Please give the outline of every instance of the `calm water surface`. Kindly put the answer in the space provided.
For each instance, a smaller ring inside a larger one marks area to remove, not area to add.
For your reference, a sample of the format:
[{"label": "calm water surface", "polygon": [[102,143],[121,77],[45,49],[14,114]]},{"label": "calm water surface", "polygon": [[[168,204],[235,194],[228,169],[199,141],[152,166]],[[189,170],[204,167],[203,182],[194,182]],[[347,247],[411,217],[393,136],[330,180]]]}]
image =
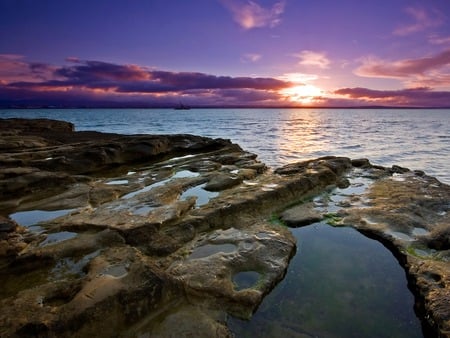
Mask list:
[{"label": "calm water surface", "polygon": [[325,109],[195,109],[180,111],[169,109],[89,109],[37,110],[0,110],[0,117],[20,117],[35,118],[42,117],[66,120],[74,123],[77,130],[93,130],[131,134],[139,133],[154,134],[186,133],[212,137],[219,137],[229,139],[241,145],[244,149],[258,154],[260,159],[270,166],[275,167],[291,162],[328,155],[346,156],[352,158],[367,157],[372,163],[387,166],[396,164],[413,169],[424,170],[427,174],[438,177],[443,182],[450,183],[450,110],[446,109]]},{"label": "calm water surface", "polygon": [[299,337],[392,338],[408,338],[423,337],[420,324],[413,311],[414,297],[408,289],[404,271],[386,248],[378,242],[365,237],[352,228],[334,228],[324,223],[318,223],[305,227],[291,230],[297,239],[297,253],[291,261],[285,278],[265,299],[249,322],[230,318],[229,325],[237,337]]}]

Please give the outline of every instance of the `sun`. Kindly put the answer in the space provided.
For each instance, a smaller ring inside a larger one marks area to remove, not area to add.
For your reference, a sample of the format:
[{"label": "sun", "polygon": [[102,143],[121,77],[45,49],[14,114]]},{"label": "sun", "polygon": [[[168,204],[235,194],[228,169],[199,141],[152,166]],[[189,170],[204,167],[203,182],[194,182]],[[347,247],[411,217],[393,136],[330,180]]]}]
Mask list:
[{"label": "sun", "polygon": [[313,85],[309,84],[305,84],[303,85],[298,85],[281,90],[280,93],[284,96],[289,100],[293,102],[297,102],[303,104],[308,104],[313,102],[315,98],[322,95],[323,91],[319,88]]}]

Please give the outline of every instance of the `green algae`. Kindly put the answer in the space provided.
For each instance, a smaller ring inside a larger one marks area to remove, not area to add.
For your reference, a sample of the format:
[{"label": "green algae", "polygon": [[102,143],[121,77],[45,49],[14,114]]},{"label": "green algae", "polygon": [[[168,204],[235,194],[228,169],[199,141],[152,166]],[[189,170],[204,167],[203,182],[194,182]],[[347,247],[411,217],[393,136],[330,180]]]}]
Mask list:
[{"label": "green algae", "polygon": [[343,226],[342,222],[343,218],[341,216],[336,213],[326,213],[324,216],[324,221],[329,225],[335,227],[339,226]]}]

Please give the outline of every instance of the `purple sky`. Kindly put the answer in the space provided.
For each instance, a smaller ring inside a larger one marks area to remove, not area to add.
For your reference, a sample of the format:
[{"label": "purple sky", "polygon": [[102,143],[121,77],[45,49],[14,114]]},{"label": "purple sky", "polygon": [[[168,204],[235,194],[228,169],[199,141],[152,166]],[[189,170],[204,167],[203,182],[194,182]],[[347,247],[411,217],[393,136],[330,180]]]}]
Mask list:
[{"label": "purple sky", "polygon": [[336,106],[369,105],[418,106],[450,106],[450,0],[380,0],[374,1],[336,0],[139,0],[127,1],[105,0],[86,1],[44,0],[0,0],[0,106],[29,104],[107,106],[172,106],[181,103],[198,106]]}]

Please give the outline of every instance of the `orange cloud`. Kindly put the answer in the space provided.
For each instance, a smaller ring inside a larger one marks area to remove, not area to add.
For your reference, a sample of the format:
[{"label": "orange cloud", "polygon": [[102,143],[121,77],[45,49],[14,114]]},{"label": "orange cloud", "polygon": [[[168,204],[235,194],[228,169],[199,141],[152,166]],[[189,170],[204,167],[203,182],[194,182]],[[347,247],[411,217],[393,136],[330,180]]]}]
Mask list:
[{"label": "orange cloud", "polygon": [[361,66],[354,71],[355,75],[366,77],[389,78],[397,79],[401,80],[410,87],[422,86],[434,83],[434,86],[445,87],[450,85],[450,81],[448,81],[450,77],[450,48],[437,54],[415,59],[406,59],[394,61],[390,61],[373,58],[368,58],[363,61]]},{"label": "orange cloud", "polygon": [[357,88],[344,88],[334,91],[335,94],[344,96],[352,100],[358,100],[362,103],[369,104],[399,106],[422,107],[446,107],[450,106],[450,92],[446,91],[433,91],[428,88],[419,88],[396,90],[373,90],[359,87]]}]

